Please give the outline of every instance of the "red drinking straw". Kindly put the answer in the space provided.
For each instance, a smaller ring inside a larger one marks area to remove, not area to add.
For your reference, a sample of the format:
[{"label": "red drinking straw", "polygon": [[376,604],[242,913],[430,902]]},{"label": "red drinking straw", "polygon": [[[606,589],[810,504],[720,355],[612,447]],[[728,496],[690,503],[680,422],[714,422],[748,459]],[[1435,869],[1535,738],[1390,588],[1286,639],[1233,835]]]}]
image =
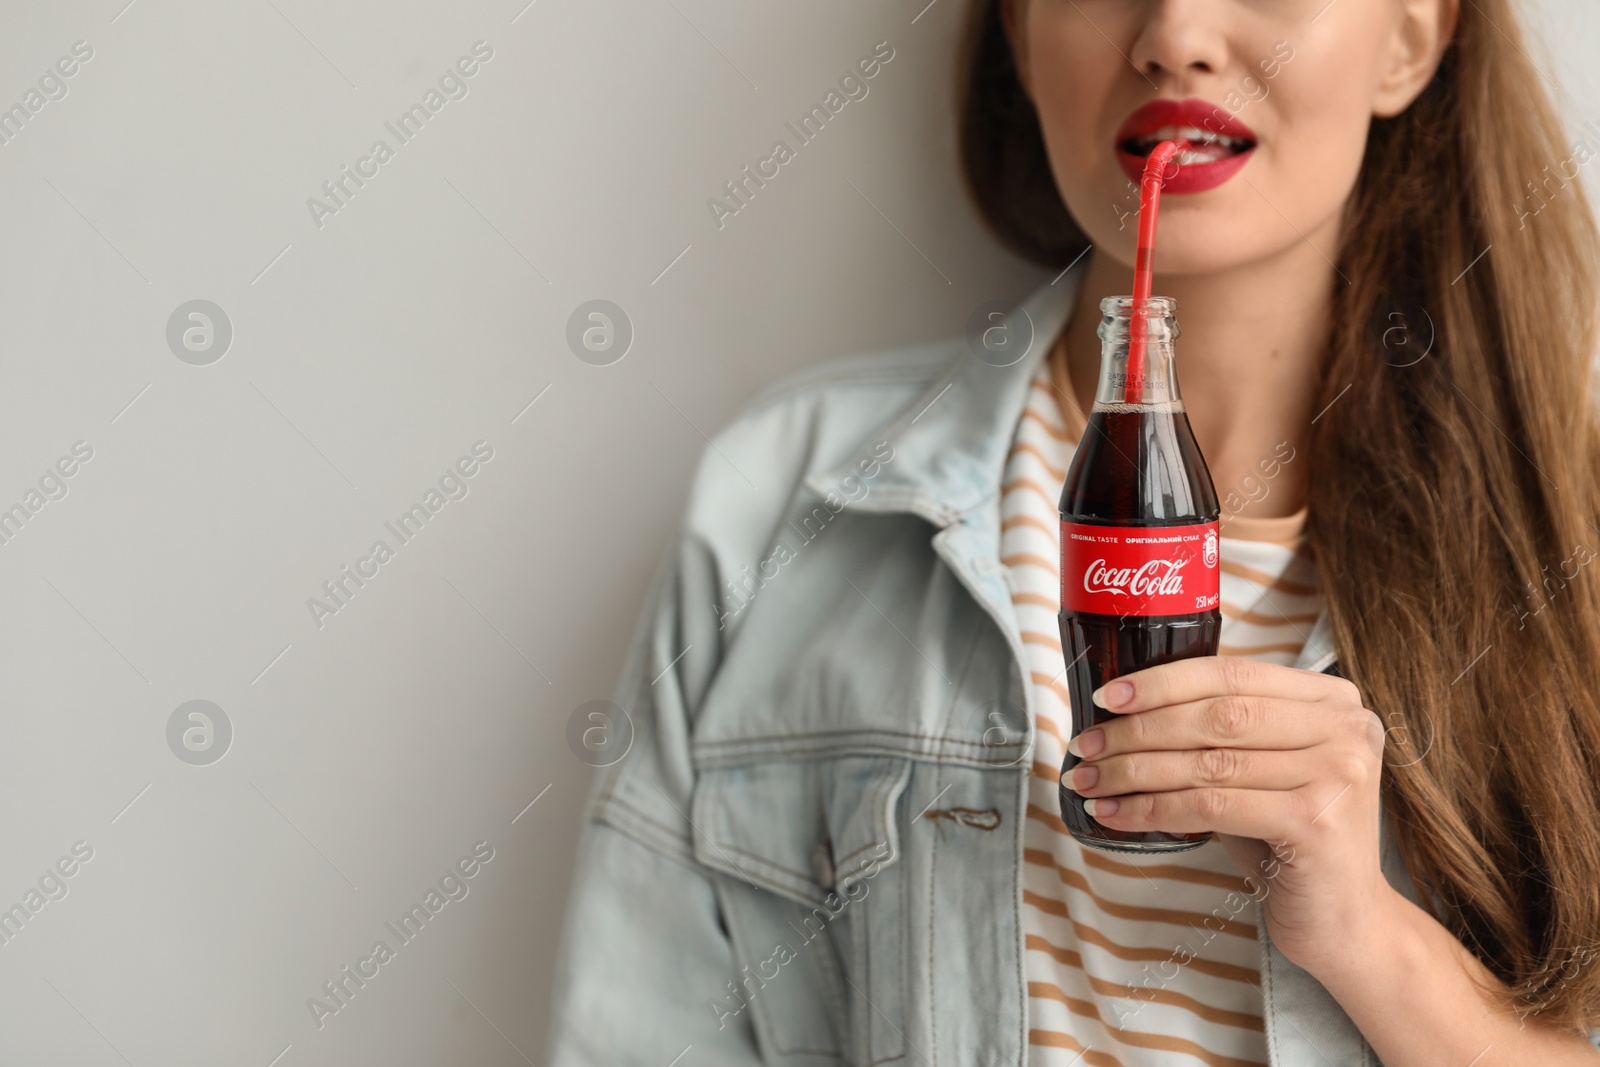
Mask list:
[{"label": "red drinking straw", "polygon": [[1134,281],[1132,316],[1130,323],[1130,344],[1126,375],[1127,381],[1126,398],[1129,403],[1141,403],[1143,390],[1148,303],[1152,289],[1152,261],[1160,193],[1164,183],[1167,165],[1176,154],[1191,147],[1187,141],[1178,139],[1161,142],[1151,153],[1146,162],[1141,181],[1140,212]]}]

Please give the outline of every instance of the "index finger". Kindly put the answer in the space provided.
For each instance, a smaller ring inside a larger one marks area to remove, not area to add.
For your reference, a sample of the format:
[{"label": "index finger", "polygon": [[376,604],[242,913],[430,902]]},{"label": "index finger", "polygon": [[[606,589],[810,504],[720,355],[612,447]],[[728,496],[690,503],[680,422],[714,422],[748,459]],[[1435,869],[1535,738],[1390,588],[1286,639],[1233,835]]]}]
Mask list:
[{"label": "index finger", "polygon": [[1242,657],[1208,656],[1185,659],[1139,670],[1110,681],[1091,694],[1095,705],[1121,714],[1227,695],[1245,695],[1314,702],[1348,694],[1355,687],[1342,678]]}]

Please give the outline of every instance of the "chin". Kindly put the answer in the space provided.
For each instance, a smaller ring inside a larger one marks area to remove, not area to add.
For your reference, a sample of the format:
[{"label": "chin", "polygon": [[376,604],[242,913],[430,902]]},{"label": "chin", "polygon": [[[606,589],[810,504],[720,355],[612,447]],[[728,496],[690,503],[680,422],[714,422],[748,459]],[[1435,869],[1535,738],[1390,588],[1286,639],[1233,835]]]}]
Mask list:
[{"label": "chin", "polygon": [[[1176,225],[1168,225],[1178,221],[1169,216],[1164,198],[1161,207],[1154,267],[1154,293],[1162,293],[1162,276],[1205,274],[1229,270],[1272,255],[1275,250],[1239,242],[1240,225],[1211,224],[1209,220],[1189,218]],[[1085,231],[1095,248],[1096,253],[1107,257],[1124,267],[1130,274],[1134,268],[1137,244],[1137,232],[1134,216],[1129,216],[1125,230],[1101,227],[1097,232]]]},{"label": "chin", "polygon": [[[1224,185],[1200,193],[1180,194],[1163,193],[1160,203],[1155,263],[1155,292],[1161,293],[1162,275],[1192,275],[1229,270],[1278,255],[1302,239],[1262,198],[1278,195],[1263,187],[1259,195],[1236,175]],[[1057,184],[1077,191],[1067,201],[1069,214],[1098,252],[1133,272],[1138,238],[1138,197],[1113,161],[1107,160],[1103,166],[1078,164],[1079,182]],[[1289,196],[1276,196],[1288,208]]]}]

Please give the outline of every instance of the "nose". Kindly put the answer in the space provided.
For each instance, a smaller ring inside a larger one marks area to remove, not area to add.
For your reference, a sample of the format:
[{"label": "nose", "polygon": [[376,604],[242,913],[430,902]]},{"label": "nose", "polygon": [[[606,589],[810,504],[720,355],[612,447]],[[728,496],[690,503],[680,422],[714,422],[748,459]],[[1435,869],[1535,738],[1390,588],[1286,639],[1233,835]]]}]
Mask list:
[{"label": "nose", "polygon": [[1226,42],[1211,0],[1156,0],[1130,52],[1130,62],[1147,78],[1159,86],[1164,79],[1181,81],[1196,74],[1215,74],[1226,65]]}]

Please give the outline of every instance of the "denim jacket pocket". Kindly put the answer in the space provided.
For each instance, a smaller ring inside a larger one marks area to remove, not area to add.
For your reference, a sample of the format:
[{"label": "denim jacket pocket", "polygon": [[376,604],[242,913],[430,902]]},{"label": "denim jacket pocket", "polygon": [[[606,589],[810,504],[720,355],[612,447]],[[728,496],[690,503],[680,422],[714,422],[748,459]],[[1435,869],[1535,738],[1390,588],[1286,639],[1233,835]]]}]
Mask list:
[{"label": "denim jacket pocket", "polygon": [[901,889],[901,843],[896,810],[911,773],[911,760],[896,757],[843,755],[825,759],[762,762],[700,771],[692,800],[696,861],[720,873],[718,896],[733,945],[735,974],[712,1001],[711,1010],[725,1026],[747,1013],[767,1062],[789,1064],[878,1064],[904,1056],[904,904]]}]

